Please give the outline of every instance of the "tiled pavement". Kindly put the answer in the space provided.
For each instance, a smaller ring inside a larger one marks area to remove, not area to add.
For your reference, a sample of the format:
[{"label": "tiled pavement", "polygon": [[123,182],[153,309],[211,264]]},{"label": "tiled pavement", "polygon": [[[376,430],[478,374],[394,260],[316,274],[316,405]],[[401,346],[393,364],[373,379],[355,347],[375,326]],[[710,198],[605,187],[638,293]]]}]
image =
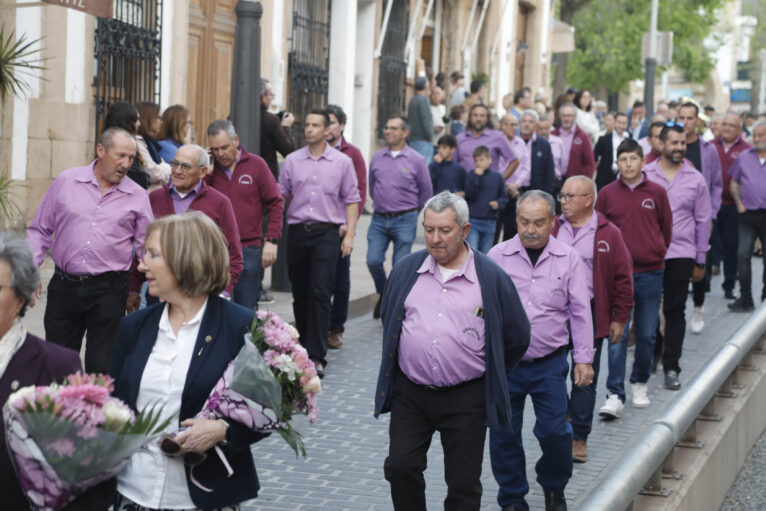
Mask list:
[{"label": "tiled pavement", "polygon": [[[373,395],[381,353],[381,325],[368,316],[348,322],[344,348],[331,352],[323,392],[320,397],[320,417],[316,425],[305,428],[308,459],[299,461],[279,437],[273,436],[255,445],[253,449],[262,487],[259,498],[246,504],[245,510],[391,510],[388,485],[383,476],[382,465],[388,446],[388,416],[373,419]],[[609,423],[596,419],[589,443],[589,462],[574,465],[574,473],[566,492],[570,508],[577,509],[577,503],[620,456],[621,450],[630,444],[676,394],[662,388],[661,375],[654,375],[649,382],[650,409],[637,410],[628,405],[619,420]],[[684,344],[682,383],[686,382],[746,318],[746,314],[729,313],[720,287],[721,277],[715,277],[706,304],[706,327],[701,335],[693,335],[688,330]],[[446,490],[444,481],[442,451],[437,434],[432,442],[426,475],[428,509],[442,509]],[[528,501],[533,509],[544,509],[541,491],[534,481],[534,465],[541,452],[532,434],[533,420],[531,406],[526,406],[523,434],[528,462],[527,470],[531,488]],[[484,486],[483,509],[498,509],[495,498],[497,487],[491,473],[488,454],[486,451],[482,481]],[[597,408],[601,404],[605,394],[604,374],[599,379]],[[754,263],[754,283],[760,283],[761,264]],[[687,305],[687,318],[691,319],[692,302],[690,298]],[[628,368],[632,363],[632,353],[629,353]],[[606,368],[606,352],[601,365]]]}]

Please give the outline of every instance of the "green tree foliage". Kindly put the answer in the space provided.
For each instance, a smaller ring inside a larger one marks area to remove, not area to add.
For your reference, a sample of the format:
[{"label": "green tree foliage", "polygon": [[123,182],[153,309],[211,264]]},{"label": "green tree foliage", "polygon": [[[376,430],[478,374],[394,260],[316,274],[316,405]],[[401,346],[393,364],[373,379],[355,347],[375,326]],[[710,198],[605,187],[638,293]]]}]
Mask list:
[{"label": "green tree foliage", "polygon": [[[649,31],[651,0],[593,0],[575,13],[573,23],[575,27],[576,49],[569,56],[567,70],[567,83],[576,87],[594,90],[603,87],[612,92],[624,91],[631,80],[643,78],[641,56],[643,32]],[[717,19],[717,12],[727,0],[660,0],[658,31],[672,31],[674,35],[673,65],[683,73],[691,82],[704,82],[715,65],[709,50],[715,47],[715,42],[708,39],[711,30]]]}]

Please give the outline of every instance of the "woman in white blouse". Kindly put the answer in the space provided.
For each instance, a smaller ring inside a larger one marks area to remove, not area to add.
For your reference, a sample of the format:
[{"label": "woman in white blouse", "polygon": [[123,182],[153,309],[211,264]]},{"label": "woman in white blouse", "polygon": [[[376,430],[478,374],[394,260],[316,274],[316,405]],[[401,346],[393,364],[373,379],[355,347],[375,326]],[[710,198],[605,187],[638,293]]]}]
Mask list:
[{"label": "woman in white blouse", "polygon": [[[163,419],[171,418],[167,432],[172,433],[180,427],[187,428],[175,438],[184,451],[208,454],[207,458],[195,466],[192,474],[183,457],[167,457],[155,442],[133,456],[118,477],[115,511],[222,509],[239,509],[239,503],[256,497],[259,487],[252,456],[249,446],[267,435],[253,432],[236,422],[190,418],[200,411],[214,386],[231,360],[237,355],[253,320],[254,312],[219,297],[229,280],[228,253],[223,236],[213,221],[200,212],[190,212],[183,215],[171,215],[155,221],[147,228],[145,248],[139,269],[146,274],[149,293],[163,301],[124,317],[119,329],[115,350],[109,372],[115,379],[115,395],[137,410],[157,404],[161,405]],[[212,448],[220,446],[234,472],[231,478]]]},{"label": "woman in white blouse", "polygon": [[587,89],[582,89],[575,95],[574,102],[577,109],[575,123],[590,136],[592,144],[596,140],[596,136],[600,130],[600,124],[595,114],[595,102],[591,94]]}]

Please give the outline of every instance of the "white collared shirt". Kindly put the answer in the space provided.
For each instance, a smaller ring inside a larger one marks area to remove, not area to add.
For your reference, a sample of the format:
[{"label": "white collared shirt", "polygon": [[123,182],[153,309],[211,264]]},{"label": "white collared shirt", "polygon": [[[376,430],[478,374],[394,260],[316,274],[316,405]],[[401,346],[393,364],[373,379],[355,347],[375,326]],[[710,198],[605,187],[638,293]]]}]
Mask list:
[{"label": "white collared shirt", "polygon": [[1,379],[10,362],[22,345],[26,337],[27,333],[25,328],[18,317],[17,317],[14,323],[11,327],[0,339],[0,377]]},{"label": "white collared shirt", "polygon": [[[148,406],[162,406],[162,414],[160,421],[171,419],[165,431],[171,433],[177,430],[183,390],[203,316],[208,304],[207,299],[194,318],[183,324],[176,337],[169,321],[167,304],[163,311],[159,324],[157,339],[144,369],[135,407],[140,411]],[[146,447],[132,456],[127,465],[118,476],[117,492],[141,506],[156,509],[196,509],[189,493],[184,466],[181,458],[169,458],[162,453],[157,442],[150,442]]]},{"label": "white collared shirt", "polygon": [[613,156],[612,171],[615,172],[618,170],[617,163],[617,149],[620,143],[624,140],[628,138],[628,132],[626,131],[623,132],[622,136],[619,136],[615,130],[612,130],[612,142]]}]

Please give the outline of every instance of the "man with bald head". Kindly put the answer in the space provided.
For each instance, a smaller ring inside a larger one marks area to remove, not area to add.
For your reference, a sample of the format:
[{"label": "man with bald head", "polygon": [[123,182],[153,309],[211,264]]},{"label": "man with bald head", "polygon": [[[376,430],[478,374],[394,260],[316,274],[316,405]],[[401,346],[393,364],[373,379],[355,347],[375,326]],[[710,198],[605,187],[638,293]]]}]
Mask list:
[{"label": "man with bald head", "polygon": [[530,491],[526,475],[526,463],[521,435],[524,405],[527,394],[532,397],[536,419],[534,431],[542,449],[542,456],[536,465],[537,480],[543,489],[547,509],[566,510],[564,490],[572,474],[572,428],[566,420],[567,408],[567,392],[566,375],[569,370],[568,355],[571,334],[574,362],[574,385],[589,386],[593,380],[593,325],[589,300],[586,270],[582,259],[575,250],[550,235],[555,225],[555,200],[550,194],[536,189],[522,194],[517,203],[517,236],[492,248],[488,254],[509,274],[518,292],[531,326],[530,346],[516,369],[508,374],[512,428],[500,427],[490,429],[490,452],[493,472],[499,486],[498,502],[502,509],[529,509],[524,496]]},{"label": "man with bald head", "polygon": [[728,113],[720,117],[719,121],[718,136],[711,141],[712,146],[716,148],[721,165],[723,186],[721,204],[711,238],[710,262],[712,267],[720,267],[723,262],[724,280],[722,286],[726,299],[736,299],[734,292],[738,270],[738,215],[735,202],[730,190],[731,182],[730,170],[741,154],[751,148],[742,133],[742,127],[739,117],[736,113]]},{"label": "man with bald head", "polygon": [[120,128],[109,128],[102,133],[97,148],[97,159],[88,165],[64,170],[54,181],[46,193],[27,231],[27,239],[38,267],[42,263],[49,248],[56,269],[48,287],[48,297],[44,320],[46,339],[79,352],[84,333],[86,337],[85,371],[107,373],[118,325],[124,314],[137,308],[140,301],[138,280],[133,280],[129,299],[129,273],[136,253],[141,255],[147,226],[153,219],[148,197],[143,189],[133,181],[125,178],[136,154],[136,141],[131,134]]},{"label": "man with bald head", "polygon": [[[579,387],[573,384],[570,395],[569,410],[573,432],[573,460],[577,462],[587,462],[587,438],[591,431],[601,350],[605,337],[612,346],[621,340],[633,303],[633,269],[632,260],[619,229],[602,214],[593,210],[597,194],[595,183],[585,176],[573,176],[564,183],[560,195],[562,215],[557,218],[553,233],[559,241],[573,248],[583,259],[594,324],[594,342],[595,354],[593,364],[594,378],[591,384]],[[608,393],[606,403],[599,414],[609,418],[618,418],[623,407],[616,383],[608,378],[607,385]],[[616,371],[621,375],[625,371]]]},{"label": "man with bald head", "polygon": [[171,167],[171,182],[151,192],[149,198],[154,216],[158,218],[172,214],[182,214],[189,210],[200,211],[213,220],[219,227],[224,235],[229,253],[229,267],[231,278],[228,286],[223,294],[228,297],[232,295],[234,287],[243,268],[242,247],[233,208],[229,199],[222,193],[206,184],[202,179],[209,173],[211,165],[209,153],[198,145],[188,144],[180,147],[173,158],[169,163]]}]

